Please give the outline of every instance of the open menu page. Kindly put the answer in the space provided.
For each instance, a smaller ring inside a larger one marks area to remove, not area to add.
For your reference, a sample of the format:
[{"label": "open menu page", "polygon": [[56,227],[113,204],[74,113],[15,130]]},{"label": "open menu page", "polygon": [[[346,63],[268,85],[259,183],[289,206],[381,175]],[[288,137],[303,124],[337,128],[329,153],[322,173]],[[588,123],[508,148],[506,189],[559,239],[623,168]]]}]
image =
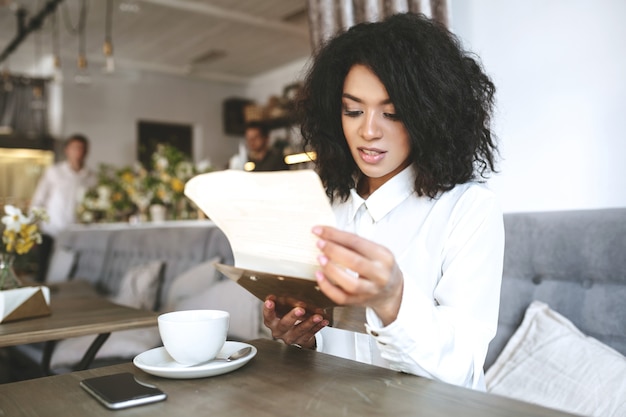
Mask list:
[{"label": "open menu page", "polygon": [[185,193],[227,236],[234,254],[235,266],[239,268],[279,275],[315,280],[314,273],[319,267],[317,260],[319,252],[316,246],[317,237],[310,232],[314,225],[326,225],[335,226],[335,218],[321,181],[316,173],[310,170],[259,172],[249,172],[234,170],[225,170],[198,175],[186,183]]}]

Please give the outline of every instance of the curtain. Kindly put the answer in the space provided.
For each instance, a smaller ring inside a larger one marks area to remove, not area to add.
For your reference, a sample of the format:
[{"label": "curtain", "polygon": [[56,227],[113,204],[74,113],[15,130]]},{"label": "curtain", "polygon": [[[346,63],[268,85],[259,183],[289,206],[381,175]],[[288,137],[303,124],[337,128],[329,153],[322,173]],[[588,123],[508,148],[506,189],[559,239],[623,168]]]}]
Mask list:
[{"label": "curtain", "polygon": [[307,0],[309,25],[312,48],[315,51],[327,40],[336,34],[358,23],[379,21],[391,15],[405,12],[424,13],[449,28],[449,21],[448,0]]},{"label": "curtain", "polygon": [[48,135],[46,87],[46,80],[42,79],[32,78],[3,74],[0,78],[0,126],[6,130],[10,129],[13,135],[22,137],[37,138]]}]

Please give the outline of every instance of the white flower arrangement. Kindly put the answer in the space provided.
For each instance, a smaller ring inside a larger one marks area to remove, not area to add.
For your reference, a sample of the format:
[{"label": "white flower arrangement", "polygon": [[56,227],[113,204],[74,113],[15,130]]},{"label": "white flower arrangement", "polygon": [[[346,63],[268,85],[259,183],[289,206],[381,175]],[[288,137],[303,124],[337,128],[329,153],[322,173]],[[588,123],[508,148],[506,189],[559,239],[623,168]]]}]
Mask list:
[{"label": "white flower arrangement", "polygon": [[44,221],[48,221],[48,216],[44,209],[34,208],[25,216],[20,209],[12,205],[4,205],[5,214],[2,218],[2,223],[6,226],[2,234],[2,239],[7,253],[14,253],[19,255],[27,253],[37,243],[41,243],[41,234],[39,228],[39,222]]},{"label": "white flower arrangement", "polygon": [[187,156],[173,146],[160,144],[151,157],[151,166],[148,170],[138,161],[132,166],[118,168],[108,165],[101,166],[99,176],[99,184],[88,190],[78,209],[78,218],[85,223],[90,223],[94,221],[125,221],[131,213],[145,213],[151,204],[159,204],[167,206],[174,218],[192,204],[184,196],[184,188],[186,181],[196,175],[213,170],[208,160],[204,160],[195,165],[189,160]]}]

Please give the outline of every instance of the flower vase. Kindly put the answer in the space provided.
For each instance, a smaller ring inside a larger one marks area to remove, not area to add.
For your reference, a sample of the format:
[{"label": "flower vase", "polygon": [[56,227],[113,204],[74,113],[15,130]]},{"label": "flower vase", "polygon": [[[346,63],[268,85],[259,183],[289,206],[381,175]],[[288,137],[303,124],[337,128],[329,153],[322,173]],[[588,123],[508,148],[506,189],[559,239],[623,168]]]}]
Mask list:
[{"label": "flower vase", "polygon": [[21,282],[15,273],[13,268],[13,264],[15,260],[15,255],[10,253],[0,253],[0,290],[7,290],[21,287]]},{"label": "flower vase", "polygon": [[161,204],[152,204],[149,208],[151,221],[154,222],[163,222],[166,220],[167,210],[165,206]]}]

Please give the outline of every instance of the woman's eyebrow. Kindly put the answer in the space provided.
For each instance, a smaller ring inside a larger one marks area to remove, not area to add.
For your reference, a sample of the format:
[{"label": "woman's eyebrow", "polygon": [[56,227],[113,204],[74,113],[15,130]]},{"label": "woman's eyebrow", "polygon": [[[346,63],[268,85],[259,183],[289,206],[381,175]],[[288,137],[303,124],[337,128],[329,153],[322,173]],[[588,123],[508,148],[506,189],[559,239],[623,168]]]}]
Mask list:
[{"label": "woman's eyebrow", "polygon": [[[342,97],[359,103],[363,103],[363,100],[348,93],[344,93],[343,92]],[[384,105],[388,104],[392,104],[391,99],[387,98],[387,99],[381,101],[379,104]]]}]

